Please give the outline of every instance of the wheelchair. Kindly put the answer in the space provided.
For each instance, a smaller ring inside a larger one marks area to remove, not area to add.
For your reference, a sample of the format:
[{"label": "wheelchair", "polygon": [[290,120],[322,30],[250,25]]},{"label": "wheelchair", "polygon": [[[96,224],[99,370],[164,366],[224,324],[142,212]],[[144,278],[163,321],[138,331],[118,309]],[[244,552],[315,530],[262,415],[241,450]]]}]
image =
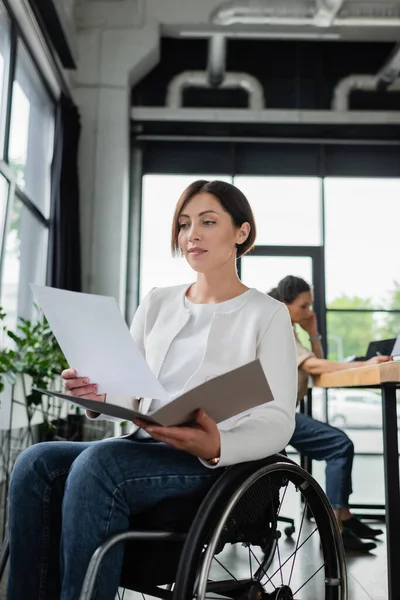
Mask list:
[{"label": "wheelchair", "polygon": [[[96,550],[89,564],[79,600],[93,600],[96,589],[97,576],[104,556],[115,544],[126,543],[120,589],[128,589],[149,597],[164,600],[347,600],[347,583],[346,566],[341,537],[332,509],[321,487],[309,474],[286,456],[279,454],[266,459],[235,465],[226,469],[204,498],[167,499],[140,516],[141,530],[133,529],[113,535]],[[296,535],[292,537],[294,526],[287,528],[287,536],[281,536],[280,523],[293,523],[295,517],[298,524]],[[4,572],[8,555],[8,546],[5,542],[0,561],[0,578]],[[282,516],[289,510],[293,519]]]}]

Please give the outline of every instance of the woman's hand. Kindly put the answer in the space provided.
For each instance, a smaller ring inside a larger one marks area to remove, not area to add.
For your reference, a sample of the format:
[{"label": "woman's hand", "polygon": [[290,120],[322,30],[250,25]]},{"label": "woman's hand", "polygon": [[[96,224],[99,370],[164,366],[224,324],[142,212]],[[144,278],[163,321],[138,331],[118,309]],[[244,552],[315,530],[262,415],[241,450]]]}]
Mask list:
[{"label": "woman's hand", "polygon": [[193,426],[165,427],[147,423],[138,419],[133,422],[142,428],[150,434],[155,440],[163,442],[176,448],[187,452],[199,458],[206,459],[218,458],[220,455],[220,434],[216,423],[202,410],[197,410]]},{"label": "woman's hand", "polygon": [[317,335],[318,331],[318,326],[316,314],[315,312],[310,310],[308,315],[304,318],[299,321],[299,325],[311,336],[313,336]]},{"label": "woman's hand", "polygon": [[392,361],[393,359],[394,358],[389,356],[383,355],[380,355],[373,357],[365,362],[364,365],[369,364],[381,364],[385,362]]},{"label": "woman's hand", "polygon": [[97,394],[98,385],[90,383],[88,377],[76,377],[76,370],[72,369],[66,369],[61,374],[61,376],[64,380],[64,386],[68,394],[77,397],[84,397],[92,400],[105,401],[105,394]]}]

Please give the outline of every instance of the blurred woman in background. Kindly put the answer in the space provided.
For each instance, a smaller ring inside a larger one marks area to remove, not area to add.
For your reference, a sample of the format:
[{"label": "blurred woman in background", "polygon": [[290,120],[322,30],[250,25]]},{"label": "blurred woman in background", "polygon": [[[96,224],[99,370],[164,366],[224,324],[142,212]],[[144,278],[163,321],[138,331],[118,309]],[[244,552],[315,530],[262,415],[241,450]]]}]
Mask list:
[{"label": "blurred woman in background", "polygon": [[[349,497],[352,492],[352,469],[354,453],[354,444],[342,430],[298,412],[296,416],[296,427],[290,443],[298,452],[313,459],[326,461],[326,493],[332,505],[341,530],[345,549],[351,551],[368,552],[377,547],[373,541],[364,542],[361,538],[372,539],[383,533],[381,529],[374,529],[357,519],[349,510]],[[289,275],[280,281],[277,287],[267,294],[287,305],[294,331],[297,354],[298,376],[298,401],[306,395],[309,377],[325,373],[353,368],[370,364],[377,364],[391,360],[386,356],[378,356],[364,362],[338,362],[325,359],[321,342],[316,315],[312,309],[313,297],[311,286],[301,278]],[[299,339],[294,328],[297,323],[309,336],[311,349],[305,347]]]}]

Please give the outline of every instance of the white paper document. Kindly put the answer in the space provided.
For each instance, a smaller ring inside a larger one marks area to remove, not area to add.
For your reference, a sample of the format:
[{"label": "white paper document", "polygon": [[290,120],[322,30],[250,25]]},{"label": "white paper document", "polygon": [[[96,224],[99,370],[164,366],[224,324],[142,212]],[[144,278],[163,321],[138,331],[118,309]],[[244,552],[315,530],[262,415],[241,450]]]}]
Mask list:
[{"label": "white paper document", "polygon": [[[164,425],[176,425],[188,422],[198,408],[204,409],[217,423],[273,400],[273,396],[260,362],[256,360],[207,381],[174,399],[162,387],[135,343],[114,298],[71,292],[42,286],[32,285],[33,292],[70,366],[76,369],[78,376],[87,376],[90,382],[97,383],[99,387],[98,393],[119,394],[130,397],[124,406],[113,404],[109,397],[104,403],[86,398],[77,398],[64,394],[38,389],[44,393],[62,398],[87,409],[124,420],[132,420],[138,417]],[[163,401],[162,407],[145,415],[134,411],[134,397],[150,398]]]},{"label": "white paper document", "polygon": [[31,284],[32,290],[39,306],[43,311],[69,365],[77,371],[78,376],[87,376],[91,382],[98,384],[98,393],[110,393],[151,398],[165,401],[171,399],[154,375],[133,339],[114,298],[68,291]]}]

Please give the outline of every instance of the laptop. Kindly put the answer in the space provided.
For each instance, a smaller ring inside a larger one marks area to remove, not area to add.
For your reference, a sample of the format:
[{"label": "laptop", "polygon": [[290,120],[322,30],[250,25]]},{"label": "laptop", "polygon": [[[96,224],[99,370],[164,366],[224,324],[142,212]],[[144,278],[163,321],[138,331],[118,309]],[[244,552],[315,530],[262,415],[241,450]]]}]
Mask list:
[{"label": "laptop", "polygon": [[400,360],[400,336],[398,336],[395,343],[391,353],[391,356],[395,358],[393,359]]},{"label": "laptop", "polygon": [[384,340],[374,341],[370,342],[365,356],[365,360],[369,360],[375,356],[383,355],[388,356],[395,356],[400,354],[400,336],[396,337],[398,338],[393,338]]}]

